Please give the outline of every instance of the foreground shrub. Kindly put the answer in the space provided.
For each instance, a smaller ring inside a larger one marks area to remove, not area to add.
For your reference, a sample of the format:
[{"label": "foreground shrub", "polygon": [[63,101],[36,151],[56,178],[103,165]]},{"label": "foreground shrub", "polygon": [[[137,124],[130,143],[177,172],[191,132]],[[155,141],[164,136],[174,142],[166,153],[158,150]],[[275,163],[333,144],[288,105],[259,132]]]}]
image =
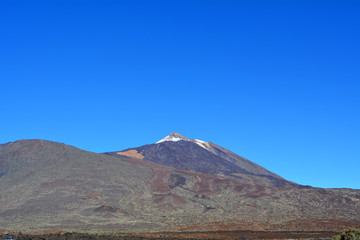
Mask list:
[{"label": "foreground shrub", "polygon": [[340,235],[334,236],[333,239],[336,240],[360,240],[360,230],[352,229],[350,229],[344,232]]}]

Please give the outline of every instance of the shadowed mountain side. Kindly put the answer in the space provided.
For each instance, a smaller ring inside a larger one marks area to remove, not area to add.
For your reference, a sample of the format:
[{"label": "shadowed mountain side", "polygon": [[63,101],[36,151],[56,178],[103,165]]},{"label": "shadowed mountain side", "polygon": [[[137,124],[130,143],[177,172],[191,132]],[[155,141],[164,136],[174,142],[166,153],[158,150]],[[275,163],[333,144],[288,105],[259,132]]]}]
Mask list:
[{"label": "shadowed mountain side", "polygon": [[[241,173],[252,174],[245,169],[233,164],[201,147],[194,143],[189,141],[181,141],[173,142],[167,141],[162,143],[146,145],[140,147],[127,149],[121,152],[127,152],[135,149],[146,160],[159,164],[176,168],[176,169],[193,170],[200,172],[212,174],[221,173],[227,174],[234,173]],[[117,152],[112,153],[106,153],[116,156],[122,156]]]},{"label": "shadowed mountain side", "polygon": [[200,140],[193,140],[186,138],[187,140],[183,141],[179,140],[175,141],[164,141],[159,143],[146,145],[140,147],[132,148],[117,152],[104,153],[113,156],[122,156],[133,157],[153,162],[162,165],[184,170],[193,170],[199,172],[210,174],[216,174],[225,175],[241,179],[245,182],[260,184],[267,186],[290,187],[302,187],[302,186],[286,180],[260,166],[225,149],[212,143],[198,142],[194,142]]},{"label": "shadowed mountain side", "polygon": [[233,163],[242,168],[246,169],[251,172],[255,174],[262,175],[271,176],[275,178],[277,178],[284,179],[282,178],[276,174],[271,172],[257,164],[253,162],[249,161],[249,160],[234,153],[222,147],[211,142],[209,142],[208,145],[209,146],[207,149],[216,155],[229,161]]},{"label": "shadowed mountain side", "polygon": [[59,143],[39,140],[22,140],[7,145],[0,150],[0,170],[6,173],[0,180],[0,226],[9,231],[69,230],[74,231],[204,231],[215,230],[237,230],[241,229],[256,230],[342,230],[349,227],[360,227],[360,191],[348,189],[326,189],[266,186],[228,177],[166,167],[142,159],[93,153]]}]

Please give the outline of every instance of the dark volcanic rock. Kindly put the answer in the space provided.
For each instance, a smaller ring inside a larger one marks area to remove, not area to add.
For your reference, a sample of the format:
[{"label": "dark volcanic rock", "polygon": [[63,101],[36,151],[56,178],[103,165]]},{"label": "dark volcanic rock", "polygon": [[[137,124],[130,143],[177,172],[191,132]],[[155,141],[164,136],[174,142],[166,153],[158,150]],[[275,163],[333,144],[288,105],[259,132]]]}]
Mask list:
[{"label": "dark volcanic rock", "polygon": [[176,169],[193,170],[200,172],[212,174],[221,173],[227,174],[236,173],[242,173],[251,174],[250,172],[214,154],[194,143],[189,141],[181,141],[175,142],[168,141],[157,144],[146,145],[141,147],[128,149],[123,151],[135,150],[142,154],[146,160],[159,164],[176,168]]},{"label": "dark volcanic rock", "polygon": [[240,179],[244,181],[271,186],[280,187],[300,187],[302,186],[286,180],[258,165],[236,154],[211,142],[208,143],[200,140],[193,140],[185,137],[177,133],[172,133],[157,143],[134,148],[130,148],[119,152],[104,153],[111,156],[131,157],[135,157],[156,163],[162,165],[184,170],[193,170],[199,172],[210,174],[218,174],[225,175]]}]

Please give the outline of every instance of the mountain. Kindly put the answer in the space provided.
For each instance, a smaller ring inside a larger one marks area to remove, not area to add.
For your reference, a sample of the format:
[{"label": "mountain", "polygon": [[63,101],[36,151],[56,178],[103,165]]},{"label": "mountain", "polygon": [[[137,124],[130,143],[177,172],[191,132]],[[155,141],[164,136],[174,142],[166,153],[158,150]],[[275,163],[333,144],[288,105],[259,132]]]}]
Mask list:
[{"label": "mountain", "polygon": [[[206,149],[191,140],[164,141],[142,148],[127,150],[119,153],[100,154],[82,150],[65,144],[41,140],[22,140],[3,145],[0,150],[0,231],[14,231],[31,232],[44,230],[85,231],[103,232],[108,231],[185,231],[241,230],[341,230],[351,227],[360,227],[360,190],[348,189],[325,189],[306,187],[292,183],[246,161],[242,162],[240,157],[223,148],[208,143],[210,147]],[[174,160],[185,162],[178,165],[184,169],[178,169],[147,160],[147,156],[163,156],[156,151],[166,151],[165,156],[175,155]],[[192,158],[204,162],[206,168],[196,163],[187,169],[186,165]],[[211,170],[209,166],[219,167],[220,170]],[[202,157],[209,157],[209,165]],[[193,166],[199,167],[199,171],[194,170]],[[217,154],[213,148],[221,150]],[[285,184],[275,184],[282,180]],[[179,155],[188,152],[183,158]]]},{"label": "mountain", "polygon": [[232,152],[213,143],[195,139],[190,139],[178,133],[172,133],[156,143],[134,148],[130,148],[122,151],[112,152],[105,154],[116,156],[123,156],[134,157],[178,169],[189,170],[210,174],[219,174],[240,179],[254,183],[259,183],[267,185],[286,186],[294,186],[295,184],[284,179],[277,175],[254,163]]}]

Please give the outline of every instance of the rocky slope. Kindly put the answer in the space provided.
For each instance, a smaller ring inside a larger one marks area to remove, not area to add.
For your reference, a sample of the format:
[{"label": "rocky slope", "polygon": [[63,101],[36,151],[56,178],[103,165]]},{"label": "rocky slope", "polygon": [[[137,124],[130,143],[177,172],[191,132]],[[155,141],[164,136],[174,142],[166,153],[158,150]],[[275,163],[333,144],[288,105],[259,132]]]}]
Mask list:
[{"label": "rocky slope", "polygon": [[296,186],[301,187],[296,184],[286,180],[258,165],[236,154],[211,142],[207,142],[197,139],[193,140],[176,133],[172,133],[156,143],[128,149],[121,151],[106,153],[113,156],[125,156],[138,158],[178,169],[189,170],[210,174],[224,175],[242,180],[243,181],[269,186]]},{"label": "rocky slope", "polygon": [[[188,157],[209,155],[196,147],[205,149],[191,141],[164,141],[143,152],[137,150],[124,155],[118,154],[114,156],[89,152],[63,144],[40,140],[22,140],[4,145],[0,151],[0,228],[15,231],[64,230],[85,231],[178,231],[239,230],[342,230],[349,227],[360,227],[360,191],[349,189],[322,189],[300,186],[277,177],[253,172],[236,162],[239,168],[227,166],[233,161],[223,156],[214,154],[209,164],[215,167],[219,167],[221,171],[210,172],[193,169],[177,169],[148,161],[147,156],[162,155],[154,152],[156,148],[172,150],[174,143],[179,143],[181,147],[175,147],[174,160],[181,160],[179,149],[188,148]],[[276,184],[281,180],[284,184]]]}]

